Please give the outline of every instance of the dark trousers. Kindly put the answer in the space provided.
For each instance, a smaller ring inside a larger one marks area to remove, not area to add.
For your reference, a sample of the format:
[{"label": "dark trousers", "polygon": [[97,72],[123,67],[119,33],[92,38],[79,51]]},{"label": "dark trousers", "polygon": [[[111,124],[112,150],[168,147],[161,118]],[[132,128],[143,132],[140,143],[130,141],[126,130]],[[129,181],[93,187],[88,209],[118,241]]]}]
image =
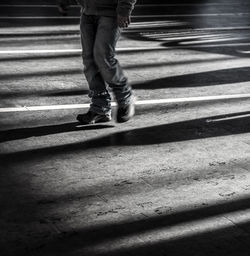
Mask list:
[{"label": "dark trousers", "polygon": [[121,106],[128,104],[131,100],[132,92],[131,88],[128,84],[127,78],[124,74],[122,69],[119,63],[115,57],[115,50],[116,44],[121,34],[121,30],[118,25],[116,17],[109,17],[89,15],[82,14],[81,19],[81,33],[82,53],[84,68],[84,72],[89,85],[89,94],[91,101],[90,109],[95,112],[101,114],[111,114],[111,96],[109,90],[111,87],[118,105]]}]

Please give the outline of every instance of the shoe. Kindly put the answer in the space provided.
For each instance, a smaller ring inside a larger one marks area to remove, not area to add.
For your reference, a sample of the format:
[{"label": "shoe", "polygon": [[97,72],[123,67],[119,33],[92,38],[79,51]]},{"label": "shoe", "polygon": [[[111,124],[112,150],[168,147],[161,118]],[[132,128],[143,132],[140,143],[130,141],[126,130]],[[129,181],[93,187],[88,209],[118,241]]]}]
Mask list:
[{"label": "shoe", "polygon": [[118,107],[116,119],[118,123],[121,123],[126,122],[132,118],[134,116],[135,112],[135,106],[133,101],[130,102],[130,103],[123,106],[120,106]]},{"label": "shoe", "polygon": [[77,117],[77,119],[80,123],[85,124],[92,124],[104,122],[108,122],[111,121],[111,116],[109,115],[102,114],[104,115],[102,115],[89,110],[87,113],[83,114],[79,114]]}]

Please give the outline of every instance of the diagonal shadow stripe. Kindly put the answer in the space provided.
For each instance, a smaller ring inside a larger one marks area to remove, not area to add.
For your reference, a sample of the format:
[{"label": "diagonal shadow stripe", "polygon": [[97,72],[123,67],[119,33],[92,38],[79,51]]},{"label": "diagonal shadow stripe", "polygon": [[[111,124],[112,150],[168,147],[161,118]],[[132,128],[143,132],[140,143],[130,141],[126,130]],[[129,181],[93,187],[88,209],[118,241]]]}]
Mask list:
[{"label": "diagonal shadow stripe", "polygon": [[232,68],[213,71],[204,72],[184,75],[178,76],[167,77],[153,80],[135,84],[133,86],[134,89],[145,89],[152,90],[164,88],[172,88],[193,87],[210,86],[246,82],[250,81],[250,67],[242,67],[240,68]]},{"label": "diagonal shadow stripe", "polygon": [[[6,162],[16,163],[26,161],[30,161],[39,158],[39,159],[68,153],[85,151],[86,150],[95,149],[112,146],[124,146],[149,145],[182,141],[202,139],[235,134],[250,133],[250,118],[249,116],[250,112],[241,112],[239,113],[230,114],[191,120],[143,128],[114,133],[98,138],[82,142],[64,145],[40,148],[41,149],[28,150],[20,152],[10,153],[4,153],[0,155],[0,159],[3,163]],[[210,121],[216,118],[216,121]]]},{"label": "diagonal shadow stripe", "polygon": [[[105,224],[94,227],[79,229],[75,229],[71,232],[56,236],[48,242],[44,251],[51,253],[55,253],[59,251],[69,253],[73,250],[85,249],[87,247],[92,247],[100,243],[107,243],[111,242],[115,239],[123,239],[132,236],[138,236],[147,232],[157,231],[160,232],[174,226],[195,221],[201,221],[210,218],[235,213],[239,211],[250,209],[250,199],[246,197],[227,202],[218,202],[211,205],[194,209],[186,209],[175,213],[165,214],[161,216],[154,216],[144,219],[132,221],[117,222],[109,224]],[[180,235],[180,238],[171,239],[170,241],[158,242],[153,242],[148,245],[146,243],[142,246],[136,246],[132,248],[123,249],[113,252],[104,253],[103,255],[123,255],[162,255],[161,253],[157,254],[151,252],[157,248],[160,247],[168,249],[172,247],[176,250],[183,250],[178,245],[187,241],[190,247],[189,240],[193,243],[193,239],[197,239],[201,241],[210,237],[214,237],[223,232],[224,234],[224,238],[231,240],[235,233],[237,234],[235,226],[232,227],[220,228],[214,231],[207,231],[206,229],[201,233],[190,236],[184,237]],[[241,228],[247,227],[250,225],[250,221],[240,224]]]},{"label": "diagonal shadow stripe", "polygon": [[0,81],[3,80],[8,80],[23,79],[35,77],[39,77],[56,76],[71,75],[82,74],[82,70],[80,69],[71,69],[69,70],[64,70],[58,71],[60,70],[51,71],[47,71],[35,72],[27,73],[5,74],[0,76]]},{"label": "diagonal shadow stripe", "polygon": [[14,140],[23,139],[35,136],[42,136],[61,133],[78,131],[87,130],[92,130],[101,129],[112,128],[115,126],[109,125],[100,125],[102,124],[97,125],[85,126],[81,125],[77,122],[73,122],[71,123],[62,124],[54,125],[37,127],[29,128],[24,128],[16,129],[12,130],[0,131],[0,142],[2,142]]}]

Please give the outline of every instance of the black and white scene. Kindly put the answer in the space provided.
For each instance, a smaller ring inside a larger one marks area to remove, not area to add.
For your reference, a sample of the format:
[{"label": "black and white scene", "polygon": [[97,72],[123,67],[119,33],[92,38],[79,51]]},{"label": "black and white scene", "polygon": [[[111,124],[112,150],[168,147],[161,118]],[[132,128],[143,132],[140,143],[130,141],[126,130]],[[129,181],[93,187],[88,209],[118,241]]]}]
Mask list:
[{"label": "black and white scene", "polygon": [[0,0],[0,256],[250,256],[250,0]]}]

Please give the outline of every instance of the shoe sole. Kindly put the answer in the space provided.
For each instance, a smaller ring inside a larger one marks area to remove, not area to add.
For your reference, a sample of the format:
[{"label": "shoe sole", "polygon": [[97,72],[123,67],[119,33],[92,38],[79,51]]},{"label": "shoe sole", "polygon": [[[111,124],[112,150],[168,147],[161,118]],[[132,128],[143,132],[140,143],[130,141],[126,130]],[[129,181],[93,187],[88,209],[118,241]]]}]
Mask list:
[{"label": "shoe sole", "polygon": [[85,122],[87,121],[82,120],[80,114],[79,116],[78,114],[77,119],[81,124],[90,124],[101,123],[110,122],[112,119],[105,116],[106,117],[97,117],[91,121],[89,122]]}]

